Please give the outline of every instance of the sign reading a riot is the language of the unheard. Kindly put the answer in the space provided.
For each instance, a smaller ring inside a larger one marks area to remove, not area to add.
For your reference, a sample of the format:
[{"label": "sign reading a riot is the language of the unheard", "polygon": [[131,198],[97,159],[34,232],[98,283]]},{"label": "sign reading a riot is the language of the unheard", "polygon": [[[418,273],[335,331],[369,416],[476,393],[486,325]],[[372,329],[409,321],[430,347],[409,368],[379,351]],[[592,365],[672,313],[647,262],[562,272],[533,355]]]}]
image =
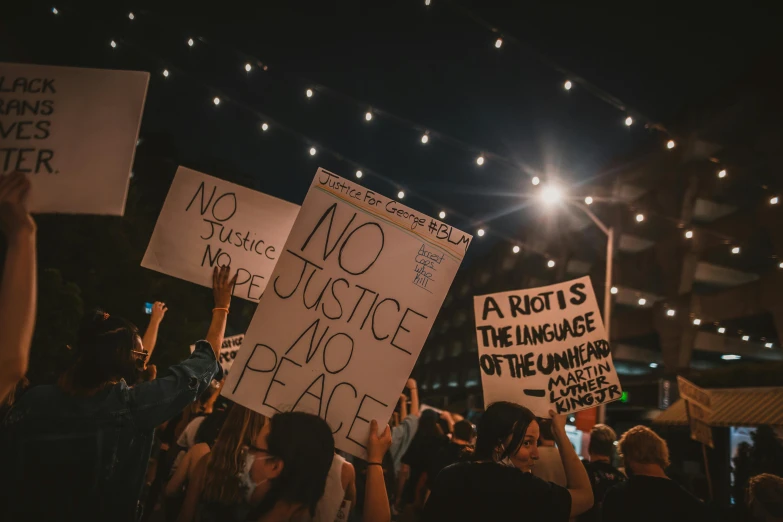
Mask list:
[{"label": "sign reading a riot is the language of the unheard", "polygon": [[27,173],[31,183],[29,207],[32,212],[119,215],[123,214],[149,77],[147,72],[103,70],[22,64],[0,63],[0,174],[16,171]]},{"label": "sign reading a riot is the language of the unheard", "polygon": [[[240,334],[235,336],[225,337],[223,340],[219,354],[219,362],[225,374],[227,375],[231,367],[242,344],[244,338],[244,334]],[[191,345],[190,348],[191,354],[195,349],[196,345]]]},{"label": "sign reading a riot is the language of the unheard", "polygon": [[229,266],[238,272],[234,295],[257,303],[263,293],[299,210],[297,205],[179,166],[141,264],[144,267],[211,288],[213,266]]},{"label": "sign reading a riot is the language of the unheard", "polygon": [[388,422],[472,237],[452,227],[323,169],[318,170],[261,300],[222,393],[234,401],[266,415],[295,410],[318,414],[331,425],[337,448],[359,457],[365,457],[370,421],[376,419],[382,427]]},{"label": "sign reading a riot is the language of the unheard", "polygon": [[589,276],[572,281],[544,287],[473,297],[479,357],[485,404],[500,401],[510,401],[526,406],[539,416],[547,417],[550,409],[559,414],[573,413],[619,399],[622,391],[611,355],[610,349]]}]

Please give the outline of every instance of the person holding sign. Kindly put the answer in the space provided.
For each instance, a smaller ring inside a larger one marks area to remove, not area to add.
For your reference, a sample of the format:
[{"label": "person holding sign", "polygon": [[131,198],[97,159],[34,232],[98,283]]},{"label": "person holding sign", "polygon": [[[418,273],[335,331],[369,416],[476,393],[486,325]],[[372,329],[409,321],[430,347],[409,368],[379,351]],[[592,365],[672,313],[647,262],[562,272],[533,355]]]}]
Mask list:
[{"label": "person holding sign", "polygon": [[27,200],[31,184],[24,175],[19,172],[0,177],[0,228],[6,240],[6,253],[0,286],[0,402],[4,399],[25,376],[35,321],[36,299],[36,226],[27,209]]},{"label": "person holding sign", "polygon": [[538,457],[537,443],[539,436],[539,427],[532,412],[523,406],[508,402],[496,402],[489,406],[479,422],[474,460],[453,465],[440,472],[424,510],[423,522],[472,522],[481,520],[510,522],[514,521],[565,522],[589,509],[593,503],[592,489],[586,472],[565,433],[565,417],[549,413],[553,417],[552,432],[560,449],[569,489],[542,480],[530,473]]},{"label": "person holding sign", "polygon": [[[206,341],[200,341],[189,358],[171,367],[160,378],[132,386],[147,357],[138,329],[127,320],[99,311],[87,315],[74,349],[75,361],[56,385],[38,386],[28,391],[13,407],[5,421],[3,448],[7,457],[3,467],[6,483],[0,489],[6,497],[0,505],[7,511],[0,514],[1,520],[25,520],[136,521],[139,514],[138,502],[152,445],[155,427],[170,419],[192,402],[207,388],[214,377],[222,373],[217,358],[224,333],[235,277],[230,280],[228,267],[214,272],[213,281],[215,305]],[[43,491],[47,502],[39,501]]]}]

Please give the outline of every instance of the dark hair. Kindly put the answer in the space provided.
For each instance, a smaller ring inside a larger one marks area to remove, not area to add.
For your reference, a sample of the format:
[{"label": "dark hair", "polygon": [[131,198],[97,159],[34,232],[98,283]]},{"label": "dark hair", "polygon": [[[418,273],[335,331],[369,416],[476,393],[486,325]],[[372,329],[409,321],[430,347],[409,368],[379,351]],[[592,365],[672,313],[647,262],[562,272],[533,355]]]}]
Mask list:
[{"label": "dark hair", "polygon": [[444,433],[438,422],[439,416],[435,410],[428,409],[421,412],[418,427],[414,436],[419,438],[426,437],[443,437]]},{"label": "dark hair", "polygon": [[615,431],[610,427],[604,424],[596,424],[591,431],[588,449],[589,454],[609,457],[613,456],[615,445],[617,438]]},{"label": "dark hair", "polygon": [[467,441],[471,441],[474,431],[473,425],[469,421],[465,420],[461,420],[454,424],[453,433],[453,437],[460,440]]},{"label": "dark hair", "polygon": [[253,510],[249,518],[256,520],[273,508],[279,500],[295,504],[301,504],[308,509],[309,514],[314,517],[317,503],[324,493],[327,477],[334,458],[334,437],[328,424],[318,416],[302,412],[285,412],[277,414],[270,419],[270,430],[267,436],[267,443],[269,454],[282,460],[284,464],[281,474],[272,480],[271,488],[257,508]]},{"label": "dark hair", "polygon": [[78,333],[77,342],[74,352],[75,362],[61,377],[59,385],[64,391],[75,394],[92,392],[123,377],[131,385],[135,384],[138,370],[132,352],[140,335],[136,326],[121,317],[111,316],[101,310],[94,310],[85,315]]},{"label": "dark hair", "polygon": [[210,414],[206,416],[199,426],[194,439],[195,444],[206,443],[211,449],[224,423],[231,408],[226,408],[216,409]]},{"label": "dark hair", "polygon": [[[477,441],[474,456],[474,460],[501,460],[516,454],[523,442],[526,431],[531,422],[535,421],[535,417],[531,411],[523,406],[508,402],[497,402],[490,405],[483,414],[477,428]],[[499,456],[496,451],[501,445],[505,446],[503,451]],[[511,435],[511,440],[509,444],[505,444],[505,440]]]},{"label": "dark hair", "polygon": [[537,418],[540,430],[539,439],[546,441],[555,441],[552,431],[552,419]]}]

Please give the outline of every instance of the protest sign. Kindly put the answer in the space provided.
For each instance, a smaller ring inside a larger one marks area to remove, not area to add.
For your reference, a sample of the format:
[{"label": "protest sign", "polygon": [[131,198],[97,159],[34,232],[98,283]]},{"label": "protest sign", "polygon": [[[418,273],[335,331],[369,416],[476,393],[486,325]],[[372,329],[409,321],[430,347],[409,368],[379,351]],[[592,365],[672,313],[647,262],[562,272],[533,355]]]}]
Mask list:
[{"label": "protest sign", "polygon": [[698,405],[705,410],[711,410],[711,395],[708,391],[697,386],[693,383],[678,375],[677,379],[678,385],[678,390],[680,397],[687,401]]},{"label": "protest sign", "polygon": [[382,427],[388,422],[472,237],[452,227],[325,170],[318,169],[265,292],[260,301],[233,369],[221,393],[242,405],[270,416],[282,411],[305,411],[318,414],[331,425],[337,448],[361,458],[365,457],[370,421],[375,418]]},{"label": "protest sign", "polygon": [[[244,338],[244,334],[224,338],[219,354],[219,361],[225,374],[227,375],[231,367],[242,344]],[[195,349],[195,345],[191,345],[190,348],[191,354]]]},{"label": "protest sign", "polygon": [[34,212],[123,215],[129,180],[149,78],[148,72],[104,70],[23,64],[0,63],[0,174],[15,171],[27,172],[31,183],[29,209]]},{"label": "protest sign", "polygon": [[572,413],[620,399],[622,390],[611,355],[610,348],[589,277],[544,287],[474,297],[477,341],[485,404],[500,401],[509,401],[524,405],[540,417],[547,417],[550,409],[559,414]]},{"label": "protest sign", "polygon": [[685,401],[691,434],[691,439],[713,448],[712,430],[709,423],[712,412],[712,397],[710,391],[699,387],[693,383],[682,377],[677,376],[679,396]]},{"label": "protest sign", "polygon": [[158,219],[142,263],[144,267],[208,287],[212,286],[213,266],[230,266],[239,273],[233,295],[256,302],[261,298],[299,209],[297,205],[207,175],[184,167],[179,167]]}]

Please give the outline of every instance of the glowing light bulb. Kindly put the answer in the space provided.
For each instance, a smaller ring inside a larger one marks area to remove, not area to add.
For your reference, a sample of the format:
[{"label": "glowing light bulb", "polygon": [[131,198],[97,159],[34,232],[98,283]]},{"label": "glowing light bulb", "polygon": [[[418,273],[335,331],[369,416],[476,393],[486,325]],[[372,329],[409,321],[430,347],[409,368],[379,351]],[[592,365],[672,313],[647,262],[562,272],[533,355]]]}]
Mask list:
[{"label": "glowing light bulb", "polygon": [[265,121],[261,126],[262,131],[267,132],[269,128],[269,126]]},{"label": "glowing light bulb", "polygon": [[638,299],[638,303],[641,307],[642,306],[646,305],[647,302],[645,298],[640,298]]},{"label": "glowing light bulb", "polygon": [[613,286],[614,287],[611,287],[610,292],[613,296],[614,295],[618,294],[618,288]]},{"label": "glowing light bulb", "polygon": [[512,252],[515,254],[519,253],[520,249],[520,247],[515,245],[512,249]]},{"label": "glowing light bulb", "polygon": [[721,327],[716,331],[720,334],[725,334],[726,329],[723,327]]},{"label": "glowing light bulb", "polygon": [[559,202],[562,198],[562,193],[559,187],[549,182],[546,186],[544,186],[539,194],[539,196],[544,203],[548,205],[554,204]]},{"label": "glowing light bulb", "polygon": [[534,176],[531,180],[532,184],[535,186],[539,185],[540,183],[540,179],[538,176]]},{"label": "glowing light bulb", "polygon": [[571,89],[573,85],[571,81],[570,80],[566,80],[564,84],[565,91],[566,90],[571,90]]},{"label": "glowing light bulb", "polygon": [[691,239],[693,236],[693,231],[689,230],[687,230],[684,235],[686,239]]},{"label": "glowing light bulb", "polygon": [[446,212],[444,211],[440,211],[439,214],[439,219],[445,219],[446,217]]},{"label": "glowing light bulb", "polygon": [[497,38],[495,42],[495,47],[499,49],[503,44],[503,39],[501,38]]},{"label": "glowing light bulb", "polygon": [[58,15],[59,13],[58,9],[56,7],[52,7],[51,11],[53,15]]},{"label": "glowing light bulb", "polygon": [[740,247],[734,247],[731,249],[731,253],[736,255],[740,253]]},{"label": "glowing light bulb", "polygon": [[246,63],[244,68],[246,72],[250,72],[252,68],[252,67],[250,63]]},{"label": "glowing light bulb", "polygon": [[589,196],[587,197],[586,197],[584,201],[586,205],[591,205],[593,202],[593,198]]},{"label": "glowing light bulb", "polygon": [[357,170],[355,174],[356,176],[356,178],[361,179],[363,175],[363,172],[361,170]]},{"label": "glowing light bulb", "polygon": [[215,106],[217,106],[219,105],[221,101],[219,97],[214,97],[213,102]]},{"label": "glowing light bulb", "polygon": [[479,237],[483,237],[485,234],[485,233],[484,229],[481,228],[477,230],[477,234]]},{"label": "glowing light bulb", "polygon": [[315,147],[311,147],[309,150],[309,154],[312,156],[314,156],[317,152]]},{"label": "glowing light bulb", "polygon": [[649,367],[653,369],[657,368],[658,366],[658,364],[654,362],[650,363],[649,362]]},{"label": "glowing light bulb", "polygon": [[669,140],[667,143],[667,149],[673,149],[676,145],[675,141],[673,140]]},{"label": "glowing light bulb", "polygon": [[769,200],[770,205],[774,205],[778,204],[779,200],[779,199],[776,195]]},{"label": "glowing light bulb", "polygon": [[625,120],[625,125],[630,127],[633,123],[633,119],[631,116],[627,116]]},{"label": "glowing light bulb", "polygon": [[773,343],[765,343],[765,348],[771,348],[773,347]]},{"label": "glowing light bulb", "polygon": [[720,178],[724,178],[727,176],[727,172],[725,169],[718,171],[718,177]]},{"label": "glowing light bulb", "polygon": [[406,196],[405,195],[404,191],[399,191],[397,195],[398,199],[402,199]]},{"label": "glowing light bulb", "polygon": [[636,221],[640,223],[644,221],[645,217],[644,215],[640,213],[641,214],[637,214],[635,218],[636,220]]},{"label": "glowing light bulb", "polygon": [[306,94],[307,98],[311,98],[313,95],[313,90],[308,88],[306,91]]},{"label": "glowing light bulb", "polygon": [[430,6],[431,4],[431,0],[425,0],[425,6]]},{"label": "glowing light bulb", "polygon": [[676,311],[673,309],[668,309],[666,313],[667,316],[669,317],[673,317],[676,315]]},{"label": "glowing light bulb", "polygon": [[554,260],[549,260],[547,263],[548,268],[552,268],[555,267],[555,263],[556,264]]},{"label": "glowing light bulb", "polygon": [[113,40],[111,40],[110,43],[110,45],[112,48],[116,48],[117,46],[116,42]]},{"label": "glowing light bulb", "polygon": [[748,341],[750,340],[750,336],[746,335],[744,335],[743,337],[742,335],[742,340],[747,342]]},{"label": "glowing light bulb", "polygon": [[194,44],[194,40],[191,38],[189,38],[187,42],[188,46],[192,47]]},{"label": "glowing light bulb", "polygon": [[781,269],[783,269],[783,262],[779,263],[778,267]]},{"label": "glowing light bulb", "polygon": [[166,69],[164,69],[162,73],[165,78],[168,78],[169,76],[169,71]]},{"label": "glowing light bulb", "polygon": [[371,121],[373,117],[372,113],[369,110],[365,115],[365,120],[367,121]]},{"label": "glowing light bulb", "polygon": [[727,355],[722,355],[721,358],[728,361],[731,360],[740,360],[741,358],[741,356],[740,355],[732,354],[725,354]]},{"label": "glowing light bulb", "polygon": [[477,165],[481,166],[483,165],[485,160],[482,154],[480,156],[476,158],[476,161]]},{"label": "glowing light bulb", "polygon": [[698,326],[701,324],[701,319],[697,318],[696,317],[693,321],[693,325]]},{"label": "glowing light bulb", "polygon": [[423,134],[421,138],[421,143],[423,144],[427,144],[429,140],[428,134]]},{"label": "glowing light bulb", "polygon": [[128,14],[128,18],[131,20],[134,20],[135,18],[135,16],[133,12],[131,12]]}]

